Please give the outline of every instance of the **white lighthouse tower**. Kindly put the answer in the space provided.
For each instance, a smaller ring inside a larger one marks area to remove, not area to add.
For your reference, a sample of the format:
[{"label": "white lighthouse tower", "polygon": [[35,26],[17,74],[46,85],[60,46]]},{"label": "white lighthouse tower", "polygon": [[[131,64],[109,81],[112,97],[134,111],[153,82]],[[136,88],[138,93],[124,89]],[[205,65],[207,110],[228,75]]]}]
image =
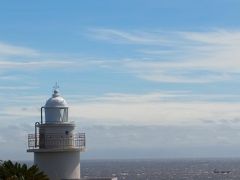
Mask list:
[{"label": "white lighthouse tower", "polygon": [[57,87],[55,87],[51,98],[48,99],[45,105],[41,109],[41,121],[35,123],[35,134],[28,134],[28,148],[27,152],[34,152],[34,164],[38,165],[39,168],[46,173],[51,180],[60,180],[73,179],[75,180],[80,179],[80,152],[85,150],[85,133],[74,133],[75,126],[74,122],[68,120],[68,106],[65,100],[60,95]]}]

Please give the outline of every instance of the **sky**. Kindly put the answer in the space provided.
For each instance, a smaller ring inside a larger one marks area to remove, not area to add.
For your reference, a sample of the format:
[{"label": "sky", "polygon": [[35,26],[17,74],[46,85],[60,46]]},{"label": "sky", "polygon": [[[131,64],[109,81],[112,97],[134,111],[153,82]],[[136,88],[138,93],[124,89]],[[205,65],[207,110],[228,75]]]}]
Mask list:
[{"label": "sky", "polygon": [[108,0],[68,1],[20,1],[14,0],[0,2],[0,159],[31,160],[34,156],[30,153],[26,153],[27,145],[27,134],[34,132],[34,123],[40,120],[40,109],[51,95],[55,82],[59,84],[61,94],[69,104],[69,118],[75,122],[79,131],[86,133],[87,141],[87,151],[82,154],[82,159],[89,159],[112,158],[116,159],[129,158],[159,158],[240,157],[240,94],[240,1],[236,0],[130,0],[112,1]]}]

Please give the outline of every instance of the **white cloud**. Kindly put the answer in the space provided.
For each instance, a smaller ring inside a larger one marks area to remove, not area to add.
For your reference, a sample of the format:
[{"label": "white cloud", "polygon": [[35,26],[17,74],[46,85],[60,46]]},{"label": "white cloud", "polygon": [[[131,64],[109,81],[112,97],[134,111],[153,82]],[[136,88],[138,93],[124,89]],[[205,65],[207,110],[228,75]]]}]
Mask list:
[{"label": "white cloud", "polygon": [[0,86],[0,90],[26,90],[38,88],[37,86]]},{"label": "white cloud", "polygon": [[64,67],[70,64],[72,64],[72,62],[66,61],[34,61],[20,62],[4,61],[0,61],[0,68],[3,69],[16,69],[29,70],[29,68],[45,68],[60,67]]},{"label": "white cloud", "polygon": [[108,93],[103,96],[99,97],[88,97],[87,102],[108,102],[129,103],[140,103],[153,102],[157,102],[162,100],[168,98],[168,100],[179,97],[189,95],[189,92],[182,91],[176,92],[178,91],[164,91],[160,92],[156,92],[143,94],[134,94],[116,93]]},{"label": "white cloud", "polygon": [[[209,120],[217,123],[221,123],[221,120],[226,120],[226,122],[232,122],[240,117],[239,107],[240,103],[223,101],[225,96],[228,100],[231,96],[221,94],[217,95],[191,94],[191,92],[153,92],[155,93],[141,94],[119,94],[111,93],[101,97],[91,98],[84,101],[80,100],[77,102],[74,100],[70,107],[70,116],[79,121],[87,120],[87,123],[98,124],[115,124],[150,125],[148,124],[156,125],[163,124],[168,125],[172,125],[200,124]],[[236,96],[232,96],[233,100],[237,98]],[[218,99],[222,101],[215,101]],[[198,100],[202,98],[202,101]]]},{"label": "white cloud", "polygon": [[97,29],[90,29],[90,36],[101,40],[107,40],[116,43],[138,44],[157,44],[166,43],[169,41],[162,36],[159,36],[152,33],[144,32],[136,32],[138,31],[132,32],[126,32],[113,29],[95,28]]},{"label": "white cloud", "polygon": [[[52,57],[51,56],[47,56],[42,52],[30,48],[18,46],[16,46],[9,44],[0,42],[0,70],[4,70],[5,71],[10,69],[14,69],[27,71],[38,68],[64,67],[72,63],[71,61],[64,59],[58,59],[54,60],[48,59]],[[4,79],[5,75],[0,79]]]},{"label": "white cloud", "polygon": [[[161,148],[163,144],[167,148],[176,148],[183,147],[187,148],[197,146],[205,147],[212,144],[216,145],[220,144],[237,146],[237,138],[239,135],[238,130],[240,126],[240,114],[239,109],[240,103],[217,101],[210,101],[210,97],[218,98],[230,95],[208,95],[200,94],[206,98],[204,101],[194,100],[187,100],[187,96],[200,96],[189,92],[165,91],[142,94],[109,93],[103,96],[89,97],[84,97],[77,95],[70,95],[67,99],[70,107],[69,112],[69,119],[76,121],[78,128],[84,129],[87,134],[88,142],[88,148],[99,149],[108,147],[109,144],[122,149],[126,148],[126,143],[130,143],[132,147],[144,148],[148,147]],[[15,99],[16,102],[7,106],[2,106],[0,110],[1,118],[0,122],[1,124],[0,142],[4,143],[8,143],[8,148],[15,147],[14,141],[6,142],[6,139],[12,138],[18,139],[18,146],[25,150],[26,149],[27,133],[34,133],[34,123],[40,120],[40,107],[48,97],[44,96],[22,96]],[[103,144],[99,143],[99,139],[103,139],[107,140]],[[9,132],[9,128],[12,131],[17,132],[18,138],[15,138],[16,133]],[[86,127],[96,127],[89,131]],[[143,145],[142,142],[147,140],[151,139]],[[120,127],[111,128],[112,125]],[[166,142],[167,137],[170,141]],[[102,125],[97,127],[93,125]],[[156,135],[160,137],[155,139]],[[178,100],[179,97],[184,99]],[[4,150],[1,149],[2,155]],[[30,100],[30,104],[26,103]],[[24,124],[23,128],[20,124]],[[209,135],[210,137],[206,140]]]},{"label": "white cloud", "polygon": [[87,119],[93,123],[108,124],[126,124],[159,125],[163,124],[167,125],[182,124],[201,124],[205,120],[212,120],[217,122],[220,120],[225,119],[229,122],[240,117],[239,107],[240,103],[226,103],[220,102],[216,103],[212,102],[174,102],[156,102],[152,103],[148,102],[146,103],[94,103],[76,104],[72,106],[71,110],[72,116],[78,119],[82,118]]},{"label": "white cloud", "polygon": [[178,33],[184,36],[182,37],[189,40],[191,40],[190,41],[209,44],[222,45],[231,45],[229,46],[239,45],[240,43],[240,32],[238,31],[227,30],[221,29],[216,29],[215,31],[205,32],[184,32]]},{"label": "white cloud", "polygon": [[221,81],[232,80],[236,73],[232,72],[233,69],[227,69],[225,71],[216,67],[212,67],[202,64],[198,64],[198,62],[169,62],[169,63],[154,61],[140,61],[135,60],[131,61],[125,62],[124,66],[132,73],[138,77],[146,80],[158,82],[182,83],[203,83],[216,82]]},{"label": "white cloud", "polygon": [[[86,57],[69,54],[60,53],[60,54],[49,53],[43,52],[30,48],[18,46],[14,46],[10,44],[0,42],[0,72],[6,72],[10,70],[32,71],[38,69],[50,69],[54,68],[54,70],[59,69],[64,70],[69,69],[73,70],[74,69],[85,68],[98,66],[99,67],[108,66],[106,62],[98,58]],[[0,78],[3,80],[8,78],[3,74]]]},{"label": "white cloud", "polygon": [[[184,125],[193,125],[205,123],[209,121],[217,123],[221,123],[224,121],[228,123],[233,123],[240,118],[239,108],[240,104],[237,102],[214,101],[219,98],[221,99],[224,95],[220,95],[212,97],[213,101],[211,101],[211,95],[200,95],[206,98],[201,101],[199,100],[199,94],[197,99],[191,97],[195,95],[189,92],[153,92],[155,93],[141,94],[128,94],[118,93],[120,94],[111,93],[101,97],[90,97],[83,100],[81,96],[77,101],[75,96],[68,100],[70,106],[69,115],[71,119],[81,122],[86,125],[99,124],[103,124],[108,125],[112,124],[119,125]],[[39,101],[39,97],[34,97],[30,96],[29,98],[25,97],[16,100],[14,105],[10,104],[0,110],[1,116],[8,119],[8,122],[18,121],[18,119],[25,119],[32,118],[33,121],[39,120],[40,114],[40,107],[45,104],[46,97],[44,97]],[[21,104],[21,100],[26,100],[25,105]],[[29,99],[31,103],[27,103]]]},{"label": "white cloud", "polygon": [[[145,32],[127,32],[110,29],[98,29],[93,32],[95,32],[94,37],[110,41],[110,42],[115,41],[123,43],[136,43],[140,45],[148,45],[136,51],[142,53],[141,59],[130,59],[122,61],[122,68],[126,69],[138,77],[146,80],[158,82],[185,83],[207,83],[211,82],[232,80],[237,76],[239,76],[240,68],[240,31],[220,30],[197,32]],[[165,43],[155,43],[157,42],[161,42],[161,38]],[[134,39],[138,36],[137,40]]]},{"label": "white cloud", "polygon": [[4,143],[8,141],[6,140],[2,137],[0,135],[0,143]]},{"label": "white cloud", "polygon": [[[57,55],[43,53],[36,50],[24,47],[16,46],[4,43],[0,43],[1,50],[0,53],[0,70],[19,69],[24,71],[28,71],[34,69],[40,69],[59,68],[64,67],[64,69],[95,68],[103,68],[119,70],[124,73],[129,73],[145,80],[157,82],[184,83],[207,83],[221,81],[229,81],[239,76],[240,68],[240,51],[239,47],[240,31],[235,31],[221,30],[198,32],[171,32],[153,31],[149,32],[145,31],[121,31],[113,29],[100,29],[91,29],[92,36],[109,41],[119,42],[123,43],[144,45],[144,48],[136,49],[141,57],[137,59],[131,59],[131,53],[128,59],[100,60],[104,58],[97,58],[65,56],[61,57]],[[15,53],[16,54],[25,60],[18,60],[14,58]]]},{"label": "white cloud", "polygon": [[2,75],[1,77],[0,75],[0,80],[13,81],[11,80],[15,81],[13,80],[19,80],[23,78],[16,75]]},{"label": "white cloud", "polygon": [[26,57],[33,56],[38,56],[39,54],[39,52],[33,49],[20,46],[16,46],[1,42],[0,43],[0,56],[28,56]]}]

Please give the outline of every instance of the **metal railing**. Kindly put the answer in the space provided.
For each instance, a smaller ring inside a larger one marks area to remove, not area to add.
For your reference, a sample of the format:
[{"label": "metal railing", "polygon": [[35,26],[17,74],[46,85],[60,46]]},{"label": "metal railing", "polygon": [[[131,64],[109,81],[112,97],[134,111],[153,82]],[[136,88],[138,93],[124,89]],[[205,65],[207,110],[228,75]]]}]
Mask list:
[{"label": "metal railing", "polygon": [[85,133],[78,133],[74,134],[70,134],[66,136],[67,135],[59,134],[28,134],[28,148],[31,149],[52,149],[50,148],[57,149],[61,149],[78,148],[82,150],[84,150],[86,145],[85,137]]}]

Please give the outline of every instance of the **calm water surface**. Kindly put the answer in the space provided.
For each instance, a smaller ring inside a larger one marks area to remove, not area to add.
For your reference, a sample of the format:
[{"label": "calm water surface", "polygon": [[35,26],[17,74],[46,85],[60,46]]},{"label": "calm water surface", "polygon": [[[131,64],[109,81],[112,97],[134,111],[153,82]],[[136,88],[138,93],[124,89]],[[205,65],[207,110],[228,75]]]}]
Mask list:
[{"label": "calm water surface", "polygon": [[[118,177],[118,180],[205,180],[209,179],[216,180],[240,180],[240,159],[179,159],[175,160],[81,160],[81,169],[82,177],[97,176],[107,176]],[[232,171],[228,173],[226,171]]]}]

